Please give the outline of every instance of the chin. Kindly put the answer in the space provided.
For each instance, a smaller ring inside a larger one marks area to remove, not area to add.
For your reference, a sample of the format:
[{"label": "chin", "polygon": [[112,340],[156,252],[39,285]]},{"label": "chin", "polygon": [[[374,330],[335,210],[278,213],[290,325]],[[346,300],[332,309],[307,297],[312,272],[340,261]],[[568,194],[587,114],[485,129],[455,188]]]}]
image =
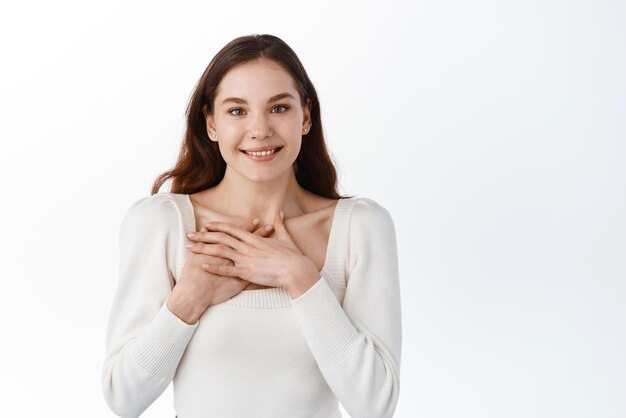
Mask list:
[{"label": "chin", "polygon": [[281,173],[277,173],[274,171],[270,173],[256,173],[253,175],[249,175],[245,176],[250,182],[259,184],[261,183],[265,183],[278,181],[290,175],[291,174],[287,171]]},{"label": "chin", "polygon": [[271,182],[274,181],[278,180],[280,178],[277,176],[256,176],[252,177],[247,177],[247,178],[250,182],[258,184]]}]

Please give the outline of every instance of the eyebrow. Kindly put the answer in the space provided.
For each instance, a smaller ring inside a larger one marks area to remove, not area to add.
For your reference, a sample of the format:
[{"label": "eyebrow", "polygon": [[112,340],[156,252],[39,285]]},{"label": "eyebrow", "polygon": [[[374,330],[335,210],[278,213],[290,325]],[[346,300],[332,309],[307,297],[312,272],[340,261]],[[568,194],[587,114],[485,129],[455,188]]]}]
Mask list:
[{"label": "eyebrow", "polygon": [[[273,96],[268,99],[268,103],[270,103],[278,101],[285,98],[290,98],[294,100],[295,100],[295,98],[292,94],[285,92]],[[222,105],[228,102],[231,102],[239,104],[247,104],[247,101],[245,99],[234,97],[229,97],[224,99],[221,103]]]}]

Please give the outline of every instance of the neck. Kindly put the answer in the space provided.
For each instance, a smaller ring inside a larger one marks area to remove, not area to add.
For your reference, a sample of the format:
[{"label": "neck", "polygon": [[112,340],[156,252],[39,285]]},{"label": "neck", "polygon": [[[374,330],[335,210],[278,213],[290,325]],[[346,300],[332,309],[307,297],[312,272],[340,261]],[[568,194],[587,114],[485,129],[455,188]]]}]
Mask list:
[{"label": "neck", "polygon": [[285,218],[289,218],[301,215],[306,212],[303,207],[305,196],[308,192],[299,185],[292,170],[286,175],[268,182],[253,182],[240,176],[227,167],[223,180],[213,190],[213,207],[217,210],[228,215],[241,217],[247,219],[259,218],[261,224],[272,224],[275,216],[279,211],[283,211]]}]

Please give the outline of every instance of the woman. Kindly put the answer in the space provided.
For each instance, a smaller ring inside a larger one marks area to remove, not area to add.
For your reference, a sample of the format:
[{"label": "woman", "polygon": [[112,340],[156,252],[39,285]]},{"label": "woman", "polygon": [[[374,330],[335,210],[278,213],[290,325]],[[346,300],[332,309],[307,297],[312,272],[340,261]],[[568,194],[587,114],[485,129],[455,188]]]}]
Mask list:
[{"label": "woman", "polygon": [[[151,196],[136,201],[126,213],[120,229],[120,279],[110,315],[102,386],[107,403],[115,413],[126,418],[138,416],[174,381],[174,406],[179,417],[339,417],[338,400],[353,417],[392,417],[398,399],[401,346],[401,318],[395,234],[392,219],[385,209],[370,199],[340,197],[336,190],[336,173],[324,143],[318,97],[298,57],[282,40],[269,34],[239,37],[225,46],[213,59],[199,81],[189,103],[185,138],[176,167],[157,178]],[[168,178],[173,179],[171,193],[157,193]]]}]

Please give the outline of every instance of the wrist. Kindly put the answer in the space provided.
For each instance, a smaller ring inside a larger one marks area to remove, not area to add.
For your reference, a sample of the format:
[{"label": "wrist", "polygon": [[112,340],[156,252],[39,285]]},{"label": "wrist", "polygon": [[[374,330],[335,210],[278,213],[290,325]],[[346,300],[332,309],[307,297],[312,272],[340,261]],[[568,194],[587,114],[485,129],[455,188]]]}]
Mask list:
[{"label": "wrist", "polygon": [[314,263],[308,257],[303,257],[300,266],[295,273],[290,275],[289,278],[290,279],[285,287],[291,298],[294,299],[305,293],[308,290],[316,283],[320,280],[320,273]]},{"label": "wrist", "polygon": [[202,308],[199,304],[181,296],[179,292],[173,292],[167,300],[166,303],[167,308],[176,316],[181,320],[189,325],[193,325],[197,323],[200,317],[206,308]]}]

